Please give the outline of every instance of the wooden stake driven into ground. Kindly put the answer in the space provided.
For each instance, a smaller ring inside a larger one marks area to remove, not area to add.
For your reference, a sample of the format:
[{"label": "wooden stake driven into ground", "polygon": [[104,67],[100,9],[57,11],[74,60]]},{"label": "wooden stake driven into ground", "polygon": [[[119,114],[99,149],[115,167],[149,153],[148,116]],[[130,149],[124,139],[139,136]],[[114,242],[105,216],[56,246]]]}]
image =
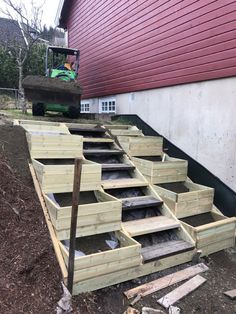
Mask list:
[{"label": "wooden stake driven into ground", "polygon": [[80,187],[81,177],[82,159],[77,158],[75,159],[74,176],[73,190],[72,201],[71,224],[70,231],[70,244],[69,251],[68,272],[68,283],[67,287],[71,294],[72,294],[73,287],[74,271],[74,261],[75,253],[76,233],[77,221],[78,209],[79,199]]}]

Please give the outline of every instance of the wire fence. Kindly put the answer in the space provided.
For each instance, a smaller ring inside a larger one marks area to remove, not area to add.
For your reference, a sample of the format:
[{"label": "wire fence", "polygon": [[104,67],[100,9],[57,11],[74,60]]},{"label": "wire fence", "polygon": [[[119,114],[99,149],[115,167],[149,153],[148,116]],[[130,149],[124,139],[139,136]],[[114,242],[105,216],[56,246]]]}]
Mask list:
[{"label": "wire fence", "polygon": [[19,93],[18,89],[8,88],[1,88],[0,86],[0,108],[2,109],[6,109],[19,108]]}]

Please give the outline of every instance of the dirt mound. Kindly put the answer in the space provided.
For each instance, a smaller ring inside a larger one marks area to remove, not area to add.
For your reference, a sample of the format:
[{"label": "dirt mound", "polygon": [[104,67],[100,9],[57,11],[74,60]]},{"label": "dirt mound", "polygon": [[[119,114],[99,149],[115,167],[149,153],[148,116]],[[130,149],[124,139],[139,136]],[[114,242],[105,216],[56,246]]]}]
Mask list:
[{"label": "dirt mound", "polygon": [[34,189],[33,184],[28,167],[28,161],[29,157],[26,144],[24,130],[20,127],[4,126],[0,126],[0,238],[1,242],[0,251],[0,293],[1,297],[0,306],[0,313],[16,314],[23,313],[53,313],[61,294],[60,282],[61,278],[59,267],[56,260],[41,207]]}]

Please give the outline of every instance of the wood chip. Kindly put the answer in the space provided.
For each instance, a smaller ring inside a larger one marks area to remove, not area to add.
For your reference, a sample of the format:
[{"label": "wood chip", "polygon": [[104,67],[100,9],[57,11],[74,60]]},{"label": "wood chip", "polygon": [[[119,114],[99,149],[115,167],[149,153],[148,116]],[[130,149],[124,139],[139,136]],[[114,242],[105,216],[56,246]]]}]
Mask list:
[{"label": "wood chip", "polygon": [[143,307],[142,310],[142,314],[163,314],[165,313],[161,310],[154,309],[149,307]]},{"label": "wood chip", "polygon": [[224,294],[232,299],[236,299],[236,289],[235,289],[228,291],[224,292]]},{"label": "wood chip", "polygon": [[190,293],[195,290],[204,283],[206,282],[206,279],[202,277],[199,275],[197,275],[169,293],[163,297],[158,300],[157,302],[161,305],[167,309],[168,308],[175,303]]},{"label": "wood chip", "polygon": [[140,314],[140,312],[132,307],[128,307],[126,311],[125,310],[124,314]]}]

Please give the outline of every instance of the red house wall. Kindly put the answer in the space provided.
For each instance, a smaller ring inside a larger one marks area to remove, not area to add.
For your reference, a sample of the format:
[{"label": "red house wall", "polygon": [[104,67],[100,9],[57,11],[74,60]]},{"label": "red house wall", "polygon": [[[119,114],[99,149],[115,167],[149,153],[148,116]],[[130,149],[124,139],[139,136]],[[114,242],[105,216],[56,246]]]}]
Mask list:
[{"label": "red house wall", "polygon": [[216,78],[232,76],[236,75],[236,0],[125,0],[73,0],[67,22],[69,47],[79,48],[81,52],[80,67],[80,79],[84,89],[84,98],[101,96],[148,89]]}]

